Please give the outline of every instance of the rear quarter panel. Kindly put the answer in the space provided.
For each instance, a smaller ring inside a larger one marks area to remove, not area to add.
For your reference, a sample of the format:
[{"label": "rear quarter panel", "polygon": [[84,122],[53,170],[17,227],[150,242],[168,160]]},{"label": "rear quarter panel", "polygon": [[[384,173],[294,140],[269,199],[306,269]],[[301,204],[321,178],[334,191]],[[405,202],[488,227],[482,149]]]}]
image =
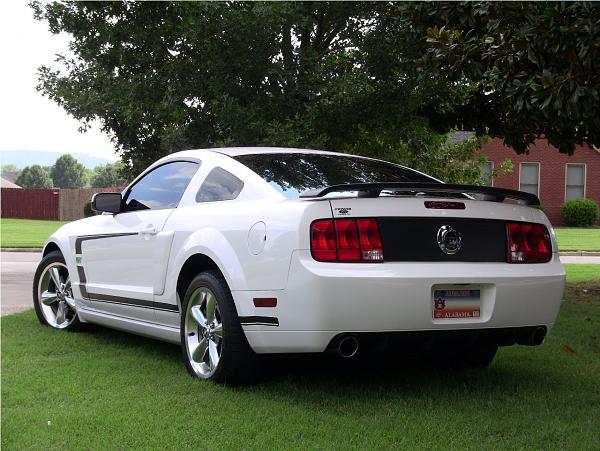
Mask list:
[{"label": "rear quarter panel", "polygon": [[[167,285],[164,296],[171,297],[176,296],[177,279],[182,267],[189,258],[196,254],[205,254],[217,264],[232,291],[243,290],[279,290],[285,288],[293,250],[306,247],[309,240],[309,226],[315,217],[332,217],[329,202],[319,202],[289,200],[265,201],[234,201],[202,203],[178,208],[169,218],[165,228],[175,231],[167,278]],[[257,254],[249,238],[253,225],[264,222],[265,237],[263,250]]]}]

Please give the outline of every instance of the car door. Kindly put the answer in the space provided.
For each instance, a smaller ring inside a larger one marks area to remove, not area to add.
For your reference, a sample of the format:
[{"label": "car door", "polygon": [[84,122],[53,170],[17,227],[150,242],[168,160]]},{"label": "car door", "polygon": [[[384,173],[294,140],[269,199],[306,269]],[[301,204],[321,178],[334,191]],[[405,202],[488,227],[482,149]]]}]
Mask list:
[{"label": "car door", "polygon": [[95,224],[98,233],[78,236],[75,243],[76,251],[82,261],[85,297],[89,299],[93,308],[109,313],[151,321],[155,320],[155,310],[172,306],[154,302],[154,296],[163,294],[167,265],[174,231],[163,229],[167,219],[177,206],[185,190],[199,166],[198,162],[186,161],[174,161],[158,166],[145,174],[125,193],[122,212],[113,215],[103,214]]}]

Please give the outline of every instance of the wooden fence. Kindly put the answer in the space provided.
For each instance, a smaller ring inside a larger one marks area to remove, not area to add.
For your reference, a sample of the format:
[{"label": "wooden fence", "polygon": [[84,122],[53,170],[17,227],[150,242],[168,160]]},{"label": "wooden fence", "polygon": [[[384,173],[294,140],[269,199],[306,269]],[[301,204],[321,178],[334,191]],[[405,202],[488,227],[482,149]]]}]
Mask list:
[{"label": "wooden fence", "polygon": [[15,218],[70,221],[84,218],[84,204],[90,200],[93,194],[99,192],[116,192],[121,191],[123,187],[114,187],[112,188],[55,189],[24,189],[2,188],[0,202],[0,217]]},{"label": "wooden fence", "polygon": [[12,218],[40,219],[45,220],[59,220],[59,189],[27,189],[1,188],[0,211],[1,217]]}]

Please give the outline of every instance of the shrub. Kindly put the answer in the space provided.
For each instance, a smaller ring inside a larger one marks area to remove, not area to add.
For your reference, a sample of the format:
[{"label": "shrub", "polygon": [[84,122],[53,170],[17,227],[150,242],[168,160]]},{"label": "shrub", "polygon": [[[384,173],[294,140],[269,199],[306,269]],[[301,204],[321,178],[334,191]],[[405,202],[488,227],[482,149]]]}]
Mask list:
[{"label": "shrub", "polygon": [[565,224],[570,226],[581,227],[593,226],[598,221],[599,209],[597,204],[593,201],[589,199],[576,199],[565,202],[562,211],[562,217]]},{"label": "shrub", "polygon": [[84,217],[88,217],[93,216],[96,214],[92,209],[91,206],[91,199],[84,204]]}]

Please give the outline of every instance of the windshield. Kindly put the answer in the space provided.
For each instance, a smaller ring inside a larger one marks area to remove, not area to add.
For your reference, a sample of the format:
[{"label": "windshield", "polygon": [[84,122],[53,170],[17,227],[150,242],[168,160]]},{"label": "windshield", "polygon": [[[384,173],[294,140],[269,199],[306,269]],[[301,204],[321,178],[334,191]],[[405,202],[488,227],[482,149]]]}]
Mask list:
[{"label": "windshield", "polygon": [[298,198],[301,193],[310,190],[335,185],[357,183],[402,182],[415,182],[436,183],[436,180],[413,170],[390,163],[357,157],[325,154],[291,153],[273,153],[269,154],[253,154],[234,156],[236,160],[245,165],[260,176],[286,197],[291,198]]}]

